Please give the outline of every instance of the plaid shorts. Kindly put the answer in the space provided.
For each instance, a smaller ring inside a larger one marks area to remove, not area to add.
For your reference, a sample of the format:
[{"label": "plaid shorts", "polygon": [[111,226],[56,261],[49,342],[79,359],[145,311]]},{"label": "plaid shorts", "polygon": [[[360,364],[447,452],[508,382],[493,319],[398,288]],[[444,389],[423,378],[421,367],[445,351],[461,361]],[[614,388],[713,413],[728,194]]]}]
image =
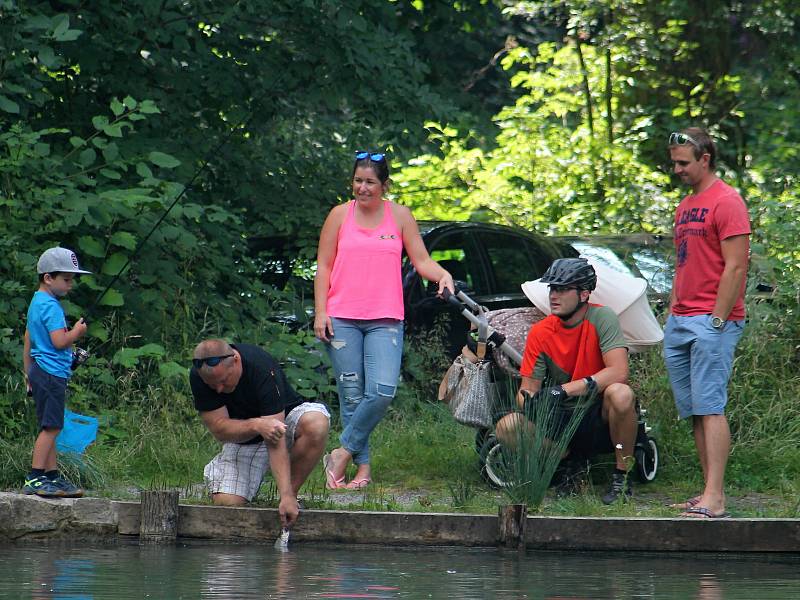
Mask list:
[{"label": "plaid shorts", "polygon": [[[224,443],[221,451],[205,466],[204,477],[210,493],[224,493],[244,497],[248,502],[257,494],[264,476],[269,469],[269,453],[264,441],[255,444]],[[325,404],[312,402],[306,402],[294,408],[284,419],[287,426],[286,438],[288,449],[292,448],[296,433],[296,429],[301,417],[308,412],[321,412],[330,420],[330,414]]]}]

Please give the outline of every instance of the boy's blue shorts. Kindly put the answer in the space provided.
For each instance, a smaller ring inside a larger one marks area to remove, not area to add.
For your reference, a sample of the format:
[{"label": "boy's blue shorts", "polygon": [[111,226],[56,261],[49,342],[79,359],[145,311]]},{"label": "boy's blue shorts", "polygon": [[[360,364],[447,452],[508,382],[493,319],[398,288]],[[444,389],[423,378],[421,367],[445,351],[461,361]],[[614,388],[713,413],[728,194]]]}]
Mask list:
[{"label": "boy's blue shorts", "polygon": [[727,386],[732,371],[734,351],[743,331],[744,321],[727,321],[720,331],[711,327],[711,315],[681,316],[669,315],[664,333],[664,352],[666,365],[680,419],[690,416],[723,415],[727,400]]},{"label": "boy's blue shorts", "polygon": [[32,393],[35,403],[39,429],[63,429],[65,404],[68,379],[49,374],[43,370],[34,360],[28,374],[29,381],[32,389]]}]

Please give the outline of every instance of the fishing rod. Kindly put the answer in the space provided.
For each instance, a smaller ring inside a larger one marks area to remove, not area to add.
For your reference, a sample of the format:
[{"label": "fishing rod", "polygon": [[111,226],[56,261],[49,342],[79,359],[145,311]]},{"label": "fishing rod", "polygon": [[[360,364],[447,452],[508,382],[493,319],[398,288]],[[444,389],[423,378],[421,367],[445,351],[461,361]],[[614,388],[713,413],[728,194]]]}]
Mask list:
[{"label": "fishing rod", "polygon": [[[97,297],[87,312],[87,317],[92,314],[100,301],[118,280],[124,271],[132,261],[136,257],[152,235],[185,194],[190,190],[197,179],[206,169],[215,155],[229,142],[235,132],[248,126],[264,100],[263,98],[251,109],[247,115],[234,126],[230,130],[220,142],[208,152],[202,163],[181,191],[176,196],[147,234],[137,245],[118,272],[111,281]],[[283,73],[275,79],[275,86],[283,79]]]},{"label": "fishing rod", "polygon": [[[177,195],[144,237],[139,242],[117,273],[92,303],[81,320],[86,323],[93,314],[102,299],[119,279],[124,271],[139,254],[141,250],[171,211],[192,187],[197,179],[207,168],[211,161],[230,140],[237,131],[247,128],[266,98],[261,98],[238,124],[233,126],[230,130],[206,155],[202,163],[183,188]],[[76,347],[73,358],[73,369],[86,361],[90,355],[89,351]],[[273,89],[277,88],[286,74],[282,73],[275,79]]]}]

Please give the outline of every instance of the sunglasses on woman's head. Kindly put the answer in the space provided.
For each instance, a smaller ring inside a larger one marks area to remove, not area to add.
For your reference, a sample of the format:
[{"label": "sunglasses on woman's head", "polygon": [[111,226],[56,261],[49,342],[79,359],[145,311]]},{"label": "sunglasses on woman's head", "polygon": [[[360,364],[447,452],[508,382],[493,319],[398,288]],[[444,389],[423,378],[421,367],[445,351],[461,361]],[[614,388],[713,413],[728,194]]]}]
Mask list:
[{"label": "sunglasses on woman's head", "polygon": [[673,146],[680,146],[690,144],[694,146],[699,149],[701,149],[700,144],[690,136],[687,134],[679,132],[674,132],[670,134],[669,139],[668,145]]},{"label": "sunglasses on woman's head", "polygon": [[201,369],[204,363],[208,365],[208,366],[213,368],[221,363],[225,359],[234,356],[233,354],[226,354],[228,355],[206,357],[204,358],[193,358],[192,363],[197,370]]},{"label": "sunglasses on woman's head", "polygon": [[355,156],[356,160],[363,160],[367,158],[374,162],[382,162],[385,158],[385,154],[381,153],[371,153],[367,151],[356,151]]}]

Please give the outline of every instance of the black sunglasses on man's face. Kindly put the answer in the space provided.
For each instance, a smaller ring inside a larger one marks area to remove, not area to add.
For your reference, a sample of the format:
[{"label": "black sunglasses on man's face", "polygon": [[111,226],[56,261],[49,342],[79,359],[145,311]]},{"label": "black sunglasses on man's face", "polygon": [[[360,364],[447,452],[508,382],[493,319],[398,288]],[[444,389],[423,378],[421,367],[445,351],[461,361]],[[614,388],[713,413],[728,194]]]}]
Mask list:
[{"label": "black sunglasses on man's face", "polygon": [[197,370],[201,369],[204,363],[213,368],[219,364],[223,360],[230,357],[234,357],[234,354],[226,354],[228,355],[206,357],[204,358],[193,358],[192,363]]}]

